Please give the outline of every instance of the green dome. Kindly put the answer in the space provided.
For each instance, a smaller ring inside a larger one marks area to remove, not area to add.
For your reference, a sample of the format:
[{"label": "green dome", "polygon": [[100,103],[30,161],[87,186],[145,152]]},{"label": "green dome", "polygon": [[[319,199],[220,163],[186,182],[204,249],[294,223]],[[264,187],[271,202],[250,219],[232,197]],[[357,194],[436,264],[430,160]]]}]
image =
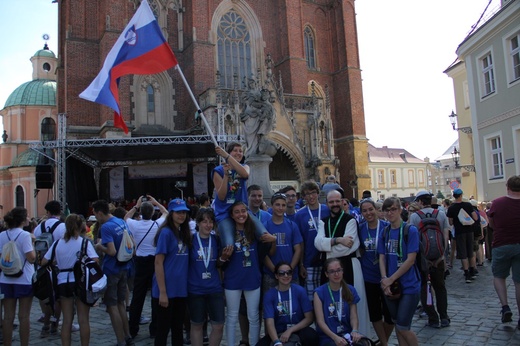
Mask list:
[{"label": "green dome", "polygon": [[34,80],[23,84],[13,91],[6,101],[4,108],[7,107],[20,105],[25,106],[56,106],[56,90],[57,82],[52,80],[41,79],[39,80]]},{"label": "green dome", "polygon": [[42,50],[38,50],[34,55],[36,57],[45,57],[56,58],[55,54],[50,50],[48,49],[40,49]]},{"label": "green dome", "polygon": [[[32,149],[27,149],[27,150],[18,155],[12,162],[12,167],[18,167],[35,166],[40,164],[44,164],[46,157],[38,152]],[[45,153],[51,157],[54,157],[53,151],[49,149],[45,149]]]}]

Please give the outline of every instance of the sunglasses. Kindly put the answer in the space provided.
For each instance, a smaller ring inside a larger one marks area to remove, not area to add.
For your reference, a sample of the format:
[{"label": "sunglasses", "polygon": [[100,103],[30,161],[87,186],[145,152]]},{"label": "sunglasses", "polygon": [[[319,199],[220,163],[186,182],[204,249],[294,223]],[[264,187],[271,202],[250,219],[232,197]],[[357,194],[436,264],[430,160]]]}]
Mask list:
[{"label": "sunglasses", "polygon": [[286,277],[292,276],[293,272],[292,270],[288,270],[286,271],[278,271],[277,274],[279,276],[288,276]]}]

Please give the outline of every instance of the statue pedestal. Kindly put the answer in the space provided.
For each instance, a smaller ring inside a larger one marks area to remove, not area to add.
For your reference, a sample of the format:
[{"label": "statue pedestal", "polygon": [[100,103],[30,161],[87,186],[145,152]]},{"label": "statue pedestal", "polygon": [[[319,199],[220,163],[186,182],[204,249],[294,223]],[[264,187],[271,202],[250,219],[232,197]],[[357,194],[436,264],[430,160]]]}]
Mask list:
[{"label": "statue pedestal", "polygon": [[272,157],[265,155],[258,155],[246,158],[245,162],[250,168],[250,173],[248,181],[249,185],[255,184],[260,186],[263,191],[264,198],[270,206],[270,200],[273,193],[270,184],[269,169],[269,165],[272,161]]}]

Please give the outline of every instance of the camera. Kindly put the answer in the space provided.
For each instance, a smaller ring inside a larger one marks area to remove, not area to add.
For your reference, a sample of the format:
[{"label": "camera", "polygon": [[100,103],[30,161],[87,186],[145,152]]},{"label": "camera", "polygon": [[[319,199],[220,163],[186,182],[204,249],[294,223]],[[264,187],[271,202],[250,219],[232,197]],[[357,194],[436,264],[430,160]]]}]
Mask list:
[{"label": "camera", "polygon": [[147,202],[148,200],[149,199],[145,196],[147,195],[143,195],[141,199],[142,202]]}]

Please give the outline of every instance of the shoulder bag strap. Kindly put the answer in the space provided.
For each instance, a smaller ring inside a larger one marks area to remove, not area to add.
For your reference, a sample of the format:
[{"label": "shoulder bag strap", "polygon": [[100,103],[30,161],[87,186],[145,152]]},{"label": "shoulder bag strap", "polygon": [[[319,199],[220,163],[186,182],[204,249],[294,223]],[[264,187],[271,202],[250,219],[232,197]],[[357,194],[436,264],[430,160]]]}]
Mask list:
[{"label": "shoulder bag strap", "polygon": [[141,240],[137,245],[136,248],[136,252],[139,247],[141,243],[142,243],[149,233],[154,225],[158,223],[155,221],[153,221],[153,222],[149,229]]}]

